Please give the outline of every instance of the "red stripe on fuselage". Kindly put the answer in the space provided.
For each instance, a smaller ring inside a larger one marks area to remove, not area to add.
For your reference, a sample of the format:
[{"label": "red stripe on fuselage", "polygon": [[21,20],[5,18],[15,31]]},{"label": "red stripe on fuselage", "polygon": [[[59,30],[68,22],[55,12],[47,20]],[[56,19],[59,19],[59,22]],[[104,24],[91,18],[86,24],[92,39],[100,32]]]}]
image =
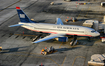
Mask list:
[{"label": "red stripe on fuselage", "polygon": [[[57,34],[57,32],[50,32],[42,31],[34,30],[26,28],[26,29],[37,32],[49,33]],[[25,27],[24,26],[24,28],[25,28]]]},{"label": "red stripe on fuselage", "polygon": [[82,36],[86,36],[93,37],[91,35],[87,35],[79,34],[73,34],[65,33],[68,35],[73,35]]}]

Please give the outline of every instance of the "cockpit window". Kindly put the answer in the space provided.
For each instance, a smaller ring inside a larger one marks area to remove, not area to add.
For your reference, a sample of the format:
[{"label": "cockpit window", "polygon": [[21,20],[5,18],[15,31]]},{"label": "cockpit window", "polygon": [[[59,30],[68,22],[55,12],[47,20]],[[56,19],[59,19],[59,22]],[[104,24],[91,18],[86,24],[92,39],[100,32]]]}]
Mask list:
[{"label": "cockpit window", "polygon": [[93,31],[95,30],[91,31],[93,33],[96,31]]}]

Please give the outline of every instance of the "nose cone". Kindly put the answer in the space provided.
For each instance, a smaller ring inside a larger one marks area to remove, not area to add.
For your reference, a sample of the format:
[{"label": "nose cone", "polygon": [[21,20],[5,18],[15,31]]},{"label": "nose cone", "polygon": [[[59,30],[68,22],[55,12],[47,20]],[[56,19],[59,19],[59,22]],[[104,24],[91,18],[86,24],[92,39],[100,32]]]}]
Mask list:
[{"label": "nose cone", "polygon": [[98,37],[100,34],[101,33],[98,33]]},{"label": "nose cone", "polygon": [[100,33],[98,32],[96,32],[92,35],[95,37],[100,35]]},{"label": "nose cone", "polygon": [[101,33],[97,32],[97,36],[101,35],[99,34]]}]

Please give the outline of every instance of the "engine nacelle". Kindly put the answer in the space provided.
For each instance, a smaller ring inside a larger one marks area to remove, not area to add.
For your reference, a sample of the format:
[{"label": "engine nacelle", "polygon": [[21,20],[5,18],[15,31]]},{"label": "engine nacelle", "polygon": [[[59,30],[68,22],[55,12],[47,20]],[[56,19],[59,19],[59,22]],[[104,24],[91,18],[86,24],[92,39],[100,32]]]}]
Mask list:
[{"label": "engine nacelle", "polygon": [[60,36],[62,37],[54,38],[58,41],[63,42],[67,42],[68,41],[68,37]]}]

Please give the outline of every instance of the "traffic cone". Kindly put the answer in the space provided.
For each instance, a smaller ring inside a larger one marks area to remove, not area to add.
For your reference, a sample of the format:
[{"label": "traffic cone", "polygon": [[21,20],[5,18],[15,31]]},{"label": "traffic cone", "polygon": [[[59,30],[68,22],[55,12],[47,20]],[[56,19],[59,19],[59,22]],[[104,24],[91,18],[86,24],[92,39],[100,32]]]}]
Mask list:
[{"label": "traffic cone", "polygon": [[47,49],[47,47],[44,48]]},{"label": "traffic cone", "polygon": [[42,62],[41,65],[42,66],[43,66]]},{"label": "traffic cone", "polygon": [[24,30],[23,33],[24,35]]},{"label": "traffic cone", "polygon": [[71,19],[72,21],[72,18]]},{"label": "traffic cone", "polygon": [[41,53],[42,55],[42,50]]},{"label": "traffic cone", "polygon": [[42,64],[38,66],[45,66],[41,63]]}]

